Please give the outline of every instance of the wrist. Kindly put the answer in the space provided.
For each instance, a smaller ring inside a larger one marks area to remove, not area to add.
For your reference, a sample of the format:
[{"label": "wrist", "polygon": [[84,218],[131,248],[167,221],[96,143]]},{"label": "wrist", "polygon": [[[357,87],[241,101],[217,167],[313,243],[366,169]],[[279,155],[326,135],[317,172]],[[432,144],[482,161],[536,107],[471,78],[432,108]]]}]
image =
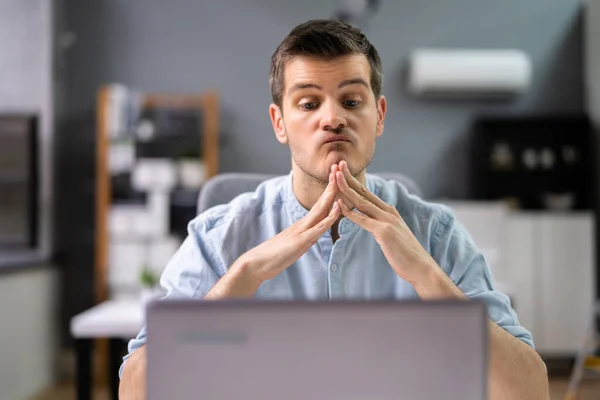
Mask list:
[{"label": "wrist", "polygon": [[461,290],[457,287],[446,273],[435,263],[428,263],[421,268],[420,269],[420,273],[415,280],[410,282],[421,299],[427,300],[444,299],[464,299],[465,297]]},{"label": "wrist", "polygon": [[432,259],[431,262],[429,260],[423,261],[415,265],[415,268],[411,270],[413,273],[408,277],[407,281],[414,287],[428,286],[432,284],[435,280],[439,279],[437,274],[440,269],[438,265]]},{"label": "wrist", "polygon": [[243,282],[247,285],[254,291],[258,290],[258,289],[264,280],[261,278],[252,261],[246,257],[241,257],[231,266],[230,270],[233,275],[239,280]]}]

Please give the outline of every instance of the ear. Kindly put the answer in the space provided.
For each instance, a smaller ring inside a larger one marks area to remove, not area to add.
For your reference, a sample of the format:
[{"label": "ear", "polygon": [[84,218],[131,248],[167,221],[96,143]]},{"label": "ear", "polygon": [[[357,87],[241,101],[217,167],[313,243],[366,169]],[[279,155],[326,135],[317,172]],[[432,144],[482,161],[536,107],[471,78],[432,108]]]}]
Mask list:
[{"label": "ear", "polygon": [[377,104],[377,117],[376,136],[378,137],[382,135],[383,134],[384,126],[384,122],[387,109],[387,103],[385,98],[383,95],[378,99]]},{"label": "ear", "polygon": [[288,144],[288,140],[283,119],[282,113],[280,107],[275,104],[271,104],[269,108],[269,112],[274,131],[278,141],[282,144]]}]

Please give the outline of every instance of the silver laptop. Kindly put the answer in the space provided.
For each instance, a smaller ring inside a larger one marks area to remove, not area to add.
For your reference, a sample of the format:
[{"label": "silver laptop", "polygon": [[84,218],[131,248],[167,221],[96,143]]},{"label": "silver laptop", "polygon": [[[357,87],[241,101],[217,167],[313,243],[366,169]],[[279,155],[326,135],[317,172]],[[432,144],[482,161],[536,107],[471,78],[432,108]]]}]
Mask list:
[{"label": "silver laptop", "polygon": [[273,301],[199,301],[163,300],[150,303],[147,309],[148,398],[152,400],[175,399],[232,400],[311,400],[316,399],[339,400],[446,399],[477,400],[486,399],[487,355],[487,313],[484,304],[470,301],[442,302],[305,302]]}]

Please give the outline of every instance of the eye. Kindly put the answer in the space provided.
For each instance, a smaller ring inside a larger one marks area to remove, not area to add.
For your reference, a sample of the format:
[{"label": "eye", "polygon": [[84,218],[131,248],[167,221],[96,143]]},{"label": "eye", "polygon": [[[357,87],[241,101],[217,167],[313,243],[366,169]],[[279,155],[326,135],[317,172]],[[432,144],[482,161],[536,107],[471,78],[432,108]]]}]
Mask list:
[{"label": "eye", "polygon": [[308,111],[313,110],[317,108],[318,104],[317,102],[307,102],[299,105],[302,110]]},{"label": "eye", "polygon": [[344,100],[344,106],[348,108],[357,108],[359,105],[360,107],[361,102],[357,100],[347,99],[349,100]]}]

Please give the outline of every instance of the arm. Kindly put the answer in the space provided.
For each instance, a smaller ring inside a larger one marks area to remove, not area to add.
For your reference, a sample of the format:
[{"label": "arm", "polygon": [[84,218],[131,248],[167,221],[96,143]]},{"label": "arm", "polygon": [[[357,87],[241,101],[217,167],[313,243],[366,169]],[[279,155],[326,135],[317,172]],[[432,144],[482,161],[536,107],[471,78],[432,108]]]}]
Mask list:
[{"label": "arm", "polygon": [[[167,297],[184,297],[193,298],[198,296],[198,292],[206,293],[204,300],[215,300],[231,298],[252,298],[263,281],[275,277],[301,257],[340,217],[341,211],[335,200],[337,193],[337,186],[331,177],[328,187],[315,205],[305,217],[272,238],[239,257],[218,281],[214,271],[208,267],[209,252],[203,250],[201,241],[188,239],[170,262],[161,278],[162,286],[169,288]],[[131,350],[123,369],[119,391],[119,398],[123,400],[140,400],[146,398],[146,348],[143,344],[135,350]],[[143,330],[138,339],[145,340],[145,334]]]},{"label": "arm", "polygon": [[[460,224],[454,224],[452,218],[438,227],[436,241],[431,250],[442,266],[424,249],[408,227],[394,206],[388,205],[368,190],[349,173],[346,163],[342,161],[336,178],[341,192],[361,214],[353,211],[342,202],[339,203],[344,216],[373,234],[393,270],[403,279],[411,284],[422,299],[465,299],[473,297],[481,297],[488,304],[488,314],[494,319],[489,321],[490,359],[488,379],[490,400],[508,400],[549,399],[548,381],[543,362],[534,349],[515,336],[530,337],[519,325],[509,305],[494,293],[488,267]],[[448,274],[441,267],[450,270]],[[495,321],[501,321],[501,327]]]},{"label": "arm", "polygon": [[238,258],[223,276],[204,298],[210,300],[239,297],[244,298],[252,298],[262,283],[277,276],[302,256],[337,220],[341,214],[341,209],[335,200],[338,190],[331,174],[329,184],[317,202],[305,217],[267,241],[252,249]]},{"label": "arm", "polygon": [[[166,292],[165,298],[198,298],[207,292],[218,280],[217,267],[219,263],[218,255],[208,246],[209,240],[203,233],[203,229],[200,223],[193,222],[190,226],[188,236],[166,266],[161,276],[160,285]],[[136,338],[132,339],[128,345],[128,353],[125,357],[120,370],[119,400],[141,400],[146,398],[146,351],[147,327],[143,326]]]},{"label": "arm", "polygon": [[143,345],[132,353],[124,367],[119,387],[119,391],[118,398],[124,400],[142,400],[146,399],[146,346]]},{"label": "arm", "polygon": [[250,265],[242,260],[238,260],[207,294],[204,298],[206,300],[215,300],[231,298],[252,298],[258,289],[262,281],[253,276]]},{"label": "arm", "polygon": [[[491,400],[510,399],[549,399],[549,391],[547,375],[543,362],[535,350],[500,327],[490,319],[489,324],[490,361],[488,379],[489,396]],[[444,272],[436,265],[422,269],[431,271],[422,275],[413,285],[419,296],[424,299],[468,299],[463,293]]]}]

